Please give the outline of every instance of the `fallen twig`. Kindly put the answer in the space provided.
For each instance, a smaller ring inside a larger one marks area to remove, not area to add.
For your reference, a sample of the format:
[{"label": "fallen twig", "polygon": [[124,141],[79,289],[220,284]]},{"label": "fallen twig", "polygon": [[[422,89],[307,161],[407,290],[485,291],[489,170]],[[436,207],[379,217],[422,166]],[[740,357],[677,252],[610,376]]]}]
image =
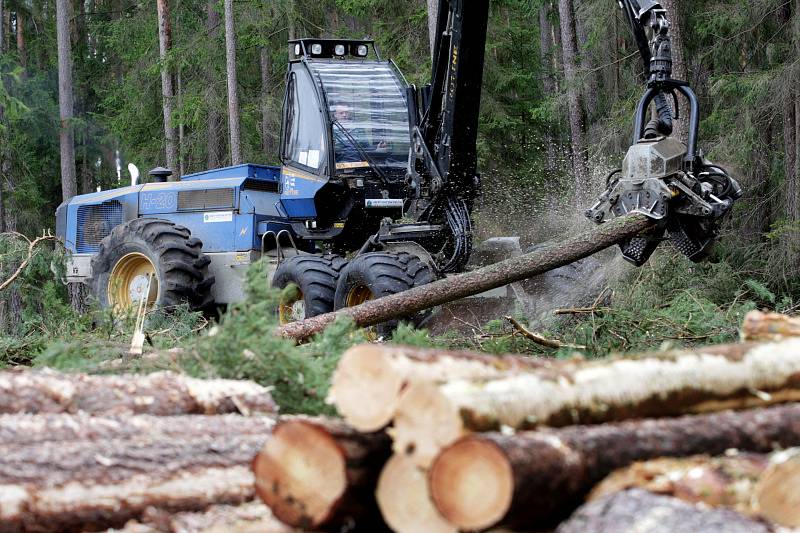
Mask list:
[{"label": "fallen twig", "polygon": [[566,343],[558,340],[546,338],[530,331],[526,328],[518,321],[511,316],[507,316],[503,317],[515,328],[515,330],[530,340],[538,344],[551,348],[558,349],[563,347],[582,350],[586,350],[585,346]]}]

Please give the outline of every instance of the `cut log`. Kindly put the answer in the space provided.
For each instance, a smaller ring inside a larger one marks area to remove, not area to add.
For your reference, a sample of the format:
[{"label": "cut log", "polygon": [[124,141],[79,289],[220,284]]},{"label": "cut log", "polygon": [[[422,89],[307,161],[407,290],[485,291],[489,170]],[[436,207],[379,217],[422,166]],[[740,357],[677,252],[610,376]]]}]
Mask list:
[{"label": "cut log", "polygon": [[49,370],[19,370],[0,371],[0,413],[73,413],[82,411],[94,414],[143,414],[164,415],[240,413],[244,415],[274,413],[278,410],[267,388],[252,382],[220,379],[202,380],[171,372],[161,372],[145,375],[107,375],[67,374]]},{"label": "cut log", "polygon": [[70,414],[26,414],[0,415],[0,444],[25,446],[45,442],[94,441],[113,439],[155,439],[186,438],[199,436],[252,435],[264,435],[269,433],[275,422],[275,418],[263,416],[243,417],[239,415],[189,415],[167,416],[141,415],[95,416],[84,413]]},{"label": "cut log", "polygon": [[766,313],[758,311],[751,311],[745,316],[742,327],[741,334],[742,340],[747,341],[779,341],[789,337],[800,337],[800,318],[776,313]]},{"label": "cut log", "polygon": [[773,455],[769,466],[756,487],[754,497],[757,508],[764,517],[780,525],[791,528],[800,528],[800,450],[795,449],[777,453]]},{"label": "cut log", "polygon": [[[152,531],[176,533],[290,533],[296,530],[277,520],[267,506],[260,501],[255,501],[236,506],[230,505],[215,505],[202,512],[193,512],[171,513],[155,509],[149,509],[143,516],[144,523],[134,524],[141,527],[150,527]],[[123,531],[127,533],[135,533],[134,525],[130,523]]]},{"label": "cut log", "polygon": [[98,440],[94,442],[41,442],[32,446],[0,445],[0,520],[8,530],[33,531],[80,531],[122,526],[127,520],[138,519],[146,508],[153,507],[172,512],[202,510],[213,504],[237,504],[254,498],[254,480],[250,464],[267,439],[266,434],[241,436],[228,434],[211,436]]},{"label": "cut log", "polygon": [[420,468],[406,456],[396,454],[391,457],[382,470],[377,487],[376,498],[383,517],[390,528],[397,533],[415,533],[423,531],[427,533],[456,533],[457,528],[446,521],[435,507],[430,497],[427,479],[427,471]]},{"label": "cut log", "polygon": [[710,509],[688,503],[676,498],[650,493],[639,489],[632,489],[627,491],[619,492],[585,504],[567,521],[559,526],[555,533],[576,533],[595,532],[600,533],[623,532],[671,533],[680,532],[724,533],[768,533],[775,530],[770,525],[741,515],[729,509]]},{"label": "cut log", "polygon": [[[700,503],[715,507],[729,507],[745,515],[754,516],[759,512],[753,495],[756,485],[770,463],[770,456],[765,454],[743,453],[736,452],[717,457],[711,457],[704,455],[685,458],[663,458],[640,462],[614,472],[593,488],[588,497],[589,500],[601,498],[616,492],[636,488],[677,498],[692,503]],[[776,457],[785,452],[774,452]]]},{"label": "cut log", "polygon": [[655,353],[641,356],[589,361],[571,360],[546,369],[523,372],[493,380],[457,380],[442,384],[421,381],[413,383],[404,390],[397,407],[393,431],[395,452],[414,454],[419,465],[426,466],[441,448],[469,432],[497,430],[504,426],[519,429],[530,429],[541,425],[560,426],[578,423],[587,424],[635,418],[719,411],[730,408],[745,408],[800,400],[800,337],[769,344],[736,344],[697,348],[693,350]]},{"label": "cut log", "polygon": [[319,418],[294,418],[279,422],[274,429],[273,435],[253,463],[257,494],[269,506],[276,517],[288,525],[305,529],[339,529],[345,524],[356,524],[365,530],[385,528],[375,501],[375,489],[381,468],[390,455],[390,441],[384,433],[359,433],[339,421]]},{"label": "cut log", "polygon": [[276,329],[276,334],[302,341],[321,331],[339,317],[350,317],[359,326],[366,327],[415,313],[419,311],[529,278],[582,259],[650,228],[653,222],[641,215],[635,214],[617,218],[561,242],[546,246],[528,254],[513,258],[468,272],[443,279],[410,290],[369,301],[363,304],[320,315],[284,325]]},{"label": "cut log", "polygon": [[444,518],[464,529],[480,529],[500,524],[516,527],[545,527],[557,523],[576,507],[593,486],[614,470],[639,461],[662,457],[683,457],[700,454],[721,455],[729,448],[762,453],[771,452],[774,448],[800,446],[800,403],[759,409],[687,416],[671,419],[629,421],[593,426],[577,426],[555,429],[546,429],[509,435],[494,433],[475,434],[463,438],[441,452],[431,467],[429,478],[432,499]]},{"label": "cut log", "polygon": [[362,344],[350,349],[343,354],[333,375],[328,401],[334,405],[347,423],[356,429],[366,432],[376,431],[388,425],[394,416],[401,393],[412,381],[442,382],[457,379],[489,379],[511,374],[526,369],[547,369],[556,365],[555,361],[521,356],[495,356],[465,352],[454,352],[443,350],[428,350],[399,346],[372,344]]}]

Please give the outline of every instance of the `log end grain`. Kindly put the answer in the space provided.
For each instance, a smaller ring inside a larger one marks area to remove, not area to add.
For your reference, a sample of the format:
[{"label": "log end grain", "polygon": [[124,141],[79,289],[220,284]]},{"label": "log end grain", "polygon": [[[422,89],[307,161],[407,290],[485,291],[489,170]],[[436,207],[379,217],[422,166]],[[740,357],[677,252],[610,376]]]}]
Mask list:
[{"label": "log end grain", "polygon": [[408,457],[401,455],[393,455],[382,470],[376,492],[376,498],[385,522],[397,533],[414,533],[422,531],[430,533],[456,533],[456,527],[445,520],[434,506],[430,498],[426,471],[420,468]]},{"label": "log end grain", "polygon": [[404,382],[403,376],[394,370],[391,364],[383,355],[382,346],[364,344],[349,349],[342,357],[333,376],[328,401],[334,404],[340,414],[349,425],[362,432],[370,432],[379,430],[389,424],[395,412]]},{"label": "log end grain", "polygon": [[457,408],[439,390],[436,383],[422,381],[411,383],[401,395],[394,419],[394,426],[391,431],[394,453],[411,456],[419,466],[428,467],[442,448],[455,441],[464,434],[463,423]]},{"label": "log end grain", "polygon": [[744,318],[741,330],[741,337],[743,341],[766,341],[770,342],[779,341],[789,337],[795,337],[800,336],[800,318],[796,317],[790,317],[782,314],[774,313],[766,313],[755,310],[748,313]]},{"label": "log end grain", "polygon": [[756,487],[754,497],[757,507],[762,515],[772,521],[783,526],[794,528],[800,527],[800,454],[795,450],[782,457],[778,454],[764,473]]},{"label": "log end grain", "polygon": [[489,527],[499,522],[506,514],[511,506],[515,483],[511,464],[504,452],[491,442],[467,438],[459,441],[442,452],[433,464],[429,474],[429,481],[432,500],[445,519],[463,529],[478,530]]},{"label": "log end grain", "polygon": [[[254,460],[254,471],[256,478],[256,492],[282,522],[296,527],[313,528],[324,523],[347,488],[345,456],[338,444],[327,432],[306,421],[298,420],[278,425],[263,449]],[[319,472],[325,472],[326,476],[320,476]]]}]

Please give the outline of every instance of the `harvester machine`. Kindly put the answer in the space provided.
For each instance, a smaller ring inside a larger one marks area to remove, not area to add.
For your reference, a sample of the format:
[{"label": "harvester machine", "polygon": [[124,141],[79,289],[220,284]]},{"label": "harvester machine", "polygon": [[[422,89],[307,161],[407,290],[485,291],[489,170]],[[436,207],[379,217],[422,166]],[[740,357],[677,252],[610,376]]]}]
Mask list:
[{"label": "harvester machine", "polygon": [[[305,318],[418,286],[465,268],[473,247],[471,213],[481,189],[476,150],[479,108],[489,6],[489,0],[440,0],[430,84],[420,87],[408,84],[394,62],[382,59],[373,40],[303,38],[290,41],[281,132],[280,167],[247,164],[182,176],[178,181],[168,181],[169,169],[154,169],[151,182],[75,197],[57,209],[58,231],[71,253],[68,281],[88,283],[102,305],[122,308],[145,300],[149,305],[169,306],[185,302],[197,310],[241,300],[244,270],[256,259],[269,257],[271,282],[276,288],[295,283],[299,290],[279,308],[281,322]],[[680,249],[696,260],[709,250],[721,219],[741,191],[722,169],[705,161],[696,149],[698,113],[696,98],[685,82],[672,80],[666,13],[656,1],[621,1],[636,36],[645,65],[647,89],[637,112],[634,139],[620,174],[611,177],[607,190],[587,214],[597,223],[628,212],[640,212],[660,222],[655,231],[622,245],[626,259],[642,264],[666,233]],[[666,97],[679,93],[691,101],[691,125],[688,147],[670,136],[673,112]],[[659,118],[645,126],[645,117],[654,100]]]}]

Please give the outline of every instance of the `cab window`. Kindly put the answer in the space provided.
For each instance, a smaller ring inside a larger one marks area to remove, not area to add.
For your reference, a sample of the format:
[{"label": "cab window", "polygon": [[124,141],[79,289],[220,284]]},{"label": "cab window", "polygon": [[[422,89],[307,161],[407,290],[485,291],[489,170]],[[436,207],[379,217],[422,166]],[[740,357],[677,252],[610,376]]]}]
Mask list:
[{"label": "cab window", "polygon": [[287,92],[286,119],[285,127],[286,135],[284,158],[316,171],[325,166],[326,160],[324,124],[313,83],[308,73],[301,66],[293,72]]}]

